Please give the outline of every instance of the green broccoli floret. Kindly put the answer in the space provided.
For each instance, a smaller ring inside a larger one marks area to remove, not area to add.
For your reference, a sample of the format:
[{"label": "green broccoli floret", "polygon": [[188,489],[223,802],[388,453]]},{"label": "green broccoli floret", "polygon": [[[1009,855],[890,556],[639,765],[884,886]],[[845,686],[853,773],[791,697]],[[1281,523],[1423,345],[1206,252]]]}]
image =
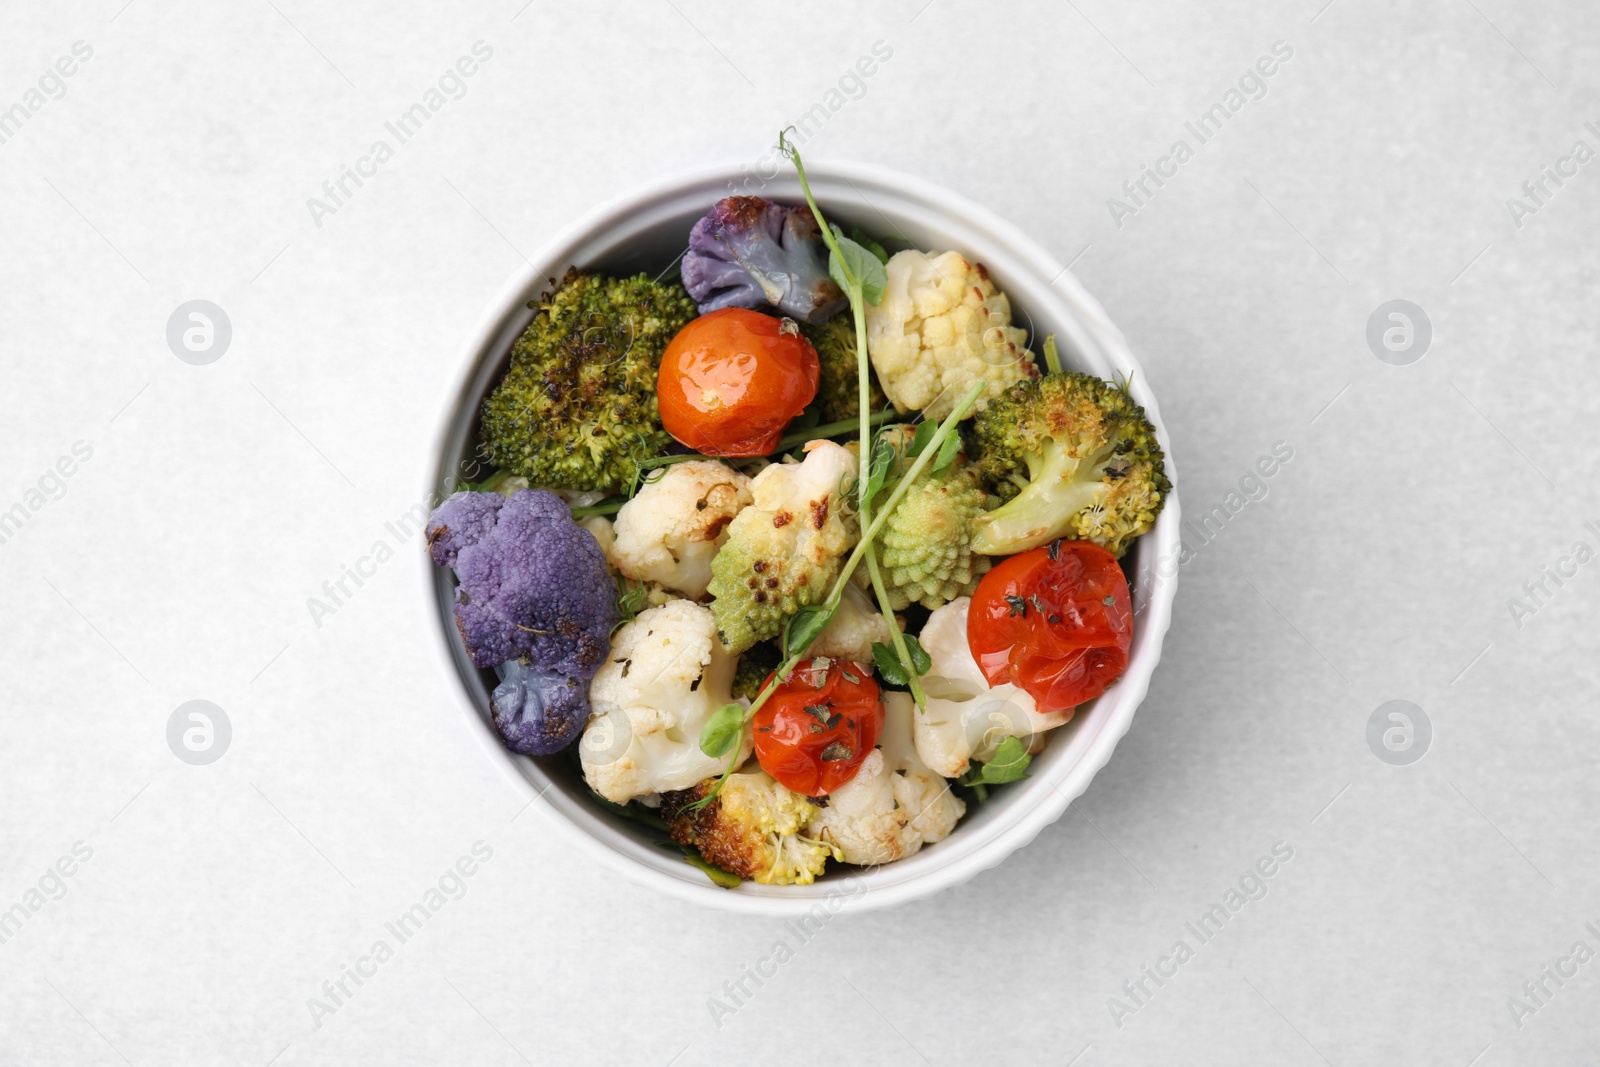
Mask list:
[{"label": "green broccoli floret", "polygon": [[712,560],[711,605],[721,643],[728,651],[738,653],[779,634],[786,620],[804,606],[825,600],[842,567],[844,557],[859,537],[859,525],[843,492],[856,473],[856,461],[850,450],[831,441],[813,441],[802,464],[776,463],[768,466],[750,482],[754,502],[740,511],[727,528],[728,538]]},{"label": "green broccoli floret", "polygon": [[754,701],[766,679],[781,663],[781,655],[776,645],[771,642],[760,642],[750,648],[737,660],[730,694],[734,699],[743,698]]},{"label": "green broccoli floret", "polygon": [[[802,333],[817,351],[820,367],[819,384],[815,402],[819,405],[821,423],[829,423],[854,419],[859,415],[859,397],[857,336],[849,314],[844,312],[817,326],[801,324]],[[888,403],[878,383],[876,373],[869,369],[870,411],[882,410]]]},{"label": "green broccoli floret", "polygon": [[1171,488],[1164,466],[1164,456],[1151,423],[1124,386],[1081,373],[1061,371],[1016,386],[990,404],[975,418],[967,440],[976,464],[998,495],[1010,501],[975,522],[974,551],[991,555],[1007,555],[1031,549],[1063,536],[1097,542],[1120,557],[1132,540],[1150,529]]},{"label": "green broccoli floret", "polygon": [[901,611],[914,601],[932,610],[963,595],[970,595],[993,561],[972,549],[975,521],[999,501],[983,489],[976,470],[959,457],[951,467],[936,476],[930,467],[924,470],[886,521],[878,537],[878,553],[892,609]]},{"label": "green broccoli floret", "polygon": [[632,483],[638,458],[662,454],[670,439],[659,423],[656,390],[657,367],[666,344],[695,314],[694,304],[678,282],[658,282],[643,274],[624,280],[572,269],[555,289],[531,304],[537,314],[513,347],[509,371],[483,405],[481,451],[491,463],[543,487],[583,490],[620,491]]}]

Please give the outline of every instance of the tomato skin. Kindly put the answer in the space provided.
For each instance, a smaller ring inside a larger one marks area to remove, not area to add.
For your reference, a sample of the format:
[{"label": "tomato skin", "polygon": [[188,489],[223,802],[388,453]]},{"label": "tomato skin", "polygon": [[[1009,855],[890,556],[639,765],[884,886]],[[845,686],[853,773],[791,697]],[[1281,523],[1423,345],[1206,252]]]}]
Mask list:
[{"label": "tomato skin", "polygon": [[852,779],[877,742],[883,726],[884,713],[880,692],[869,668],[834,658],[825,672],[812,668],[813,661],[800,661],[786,682],[779,686],[753,717],[755,753],[762,768],[789,791],[811,797],[824,796]]},{"label": "tomato skin", "polygon": [[975,660],[990,685],[1014,683],[1032,695],[1043,713],[1065,710],[1098,696],[1125,672],[1133,634],[1133,614],[1126,578],[1111,552],[1089,541],[1062,540],[1006,559],[985,575],[974,594],[968,617],[968,641]]},{"label": "tomato skin", "polygon": [[699,317],[686,324],[665,348],[658,375],[658,405],[663,427],[678,441],[706,455],[733,457],[766,455],[775,450],[785,425],[802,411],[816,395],[821,365],[815,350],[791,323],[746,308],[724,308]]}]

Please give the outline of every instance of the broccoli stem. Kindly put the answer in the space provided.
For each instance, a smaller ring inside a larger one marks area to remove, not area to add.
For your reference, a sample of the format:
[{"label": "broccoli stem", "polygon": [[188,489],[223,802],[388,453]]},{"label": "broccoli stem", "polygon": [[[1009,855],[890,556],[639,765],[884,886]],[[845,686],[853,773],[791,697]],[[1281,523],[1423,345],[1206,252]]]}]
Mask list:
[{"label": "broccoli stem", "polygon": [[1049,374],[1062,374],[1063,366],[1056,346],[1054,333],[1046,336],[1043,346],[1043,353]]},{"label": "broccoli stem", "polygon": [[980,517],[974,525],[973,550],[984,555],[1011,555],[1034,548],[1069,533],[1071,516],[1094,505],[1105,496],[1104,467],[1114,454],[1109,446],[1090,456],[1076,457],[1061,443],[1050,443],[1042,456],[1027,456],[1030,479],[1022,492],[1004,505]]}]

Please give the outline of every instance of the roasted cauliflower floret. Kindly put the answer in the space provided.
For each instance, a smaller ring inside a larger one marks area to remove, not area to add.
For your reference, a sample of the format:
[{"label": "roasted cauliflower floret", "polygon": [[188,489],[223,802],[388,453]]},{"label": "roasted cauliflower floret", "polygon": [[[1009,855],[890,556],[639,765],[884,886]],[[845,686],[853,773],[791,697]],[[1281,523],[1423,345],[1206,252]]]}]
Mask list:
[{"label": "roasted cauliflower floret", "polygon": [[839,608],[831,620],[806,651],[805,658],[825,657],[842,659],[861,664],[873,664],[872,644],[877,643],[888,645],[893,639],[890,622],[878,612],[866,593],[853,583],[846,586]]},{"label": "roasted cauliflower floret", "polygon": [[[586,782],[599,794],[618,805],[638,796],[687,788],[721,770],[726,761],[704,755],[697,743],[703,726],[714,711],[729,701],[735,659],[718,644],[710,608],[679,599],[645,610],[616,633],[609,657],[590,684],[589,699],[594,712],[578,748]],[[740,759],[748,755],[751,741],[744,739]]]},{"label": "roasted cauliflower floret", "polygon": [[848,449],[828,440],[810,441],[803,463],[770,464],[750,482],[753,503],[739,512],[728,528],[728,539],[712,560],[710,590],[720,641],[730,652],[742,652],[760,641],[777,636],[786,620],[803,606],[824,600],[841,568],[845,554],[855,545],[860,530],[844,491],[857,472],[856,458]]},{"label": "roasted cauliflower floret", "polygon": [[901,691],[884,693],[885,720],[878,747],[864,760],[855,777],[829,794],[827,807],[819,808],[808,826],[808,833],[835,847],[847,863],[868,865],[900,860],[948,836],[965,812],[965,803],[951,791],[950,782],[927,767],[918,755],[913,739],[913,721],[917,714],[910,695]]},{"label": "roasted cauliflower floret", "polygon": [[932,612],[919,637],[933,664],[922,680],[928,698],[925,711],[915,719],[913,736],[918,755],[929,768],[950,779],[964,774],[972,760],[990,761],[1000,741],[1011,735],[1026,741],[1032,753],[1042,749],[1047,731],[1070,720],[1074,710],[1040,713],[1034,700],[1025,690],[1010,684],[990,687],[972,655],[966,636],[970,597],[962,597]]},{"label": "roasted cauliflower floret", "polygon": [[978,399],[978,409],[1011,386],[1038,374],[1027,346],[1026,331],[1012,326],[1009,299],[996,289],[984,268],[953,251],[934,255],[914,250],[898,251],[887,263],[887,281],[881,303],[866,308],[869,356],[886,395],[899,411],[922,410],[928,419],[939,420],[950,413],[961,396],[978,380],[986,382],[986,394]]},{"label": "roasted cauliflower floret", "polygon": [[662,813],[676,842],[695,847],[706,861],[743,878],[767,885],[809,884],[822,872],[828,859],[839,855],[830,845],[812,836],[806,828],[818,809],[810,801],[786,789],[760,769],[731,774],[716,798],[698,811],[692,806],[715,787],[715,779],[707,779],[691,789],[667,793],[662,797]]},{"label": "roasted cauliflower floret", "polygon": [[614,540],[606,552],[613,565],[628,579],[653,581],[696,600],[704,598],[711,576],[711,560],[727,537],[726,528],[741,509],[751,503],[750,479],[717,460],[699,460],[669,465],[659,477],[646,483],[620,510],[614,524]]}]

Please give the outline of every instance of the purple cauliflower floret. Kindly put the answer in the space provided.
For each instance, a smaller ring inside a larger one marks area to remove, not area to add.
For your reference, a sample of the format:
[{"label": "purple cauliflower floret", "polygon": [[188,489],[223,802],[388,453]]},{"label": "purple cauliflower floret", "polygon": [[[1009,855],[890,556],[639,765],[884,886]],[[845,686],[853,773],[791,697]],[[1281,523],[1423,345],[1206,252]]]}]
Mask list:
[{"label": "purple cauliflower floret", "polygon": [[689,250],[682,259],[681,278],[701,314],[728,307],[757,308],[767,304],[788,316],[810,324],[820,324],[844,309],[848,299],[828,274],[828,252],[813,213],[806,207],[787,207],[756,196],[732,196],[717,202],[690,230]]},{"label": "purple cauliflower floret", "polygon": [[456,570],[455,618],[463,643],[475,667],[501,667],[504,675],[508,661],[522,667],[520,696],[496,689],[495,720],[510,748],[538,755],[556,751],[575,738],[589,719],[588,684],[609,652],[609,634],[615,619],[615,588],[597,540],[573,521],[566,504],[550,492],[522,489],[506,497],[497,492],[459,492],[446,499],[432,515],[425,531],[435,563]]},{"label": "purple cauliflower floret", "polygon": [[581,735],[590,715],[587,681],[568,674],[538,670],[513,659],[497,668],[501,679],[493,692],[491,700],[495,725],[507,746],[517,752],[534,755],[547,755],[561,750]]}]

